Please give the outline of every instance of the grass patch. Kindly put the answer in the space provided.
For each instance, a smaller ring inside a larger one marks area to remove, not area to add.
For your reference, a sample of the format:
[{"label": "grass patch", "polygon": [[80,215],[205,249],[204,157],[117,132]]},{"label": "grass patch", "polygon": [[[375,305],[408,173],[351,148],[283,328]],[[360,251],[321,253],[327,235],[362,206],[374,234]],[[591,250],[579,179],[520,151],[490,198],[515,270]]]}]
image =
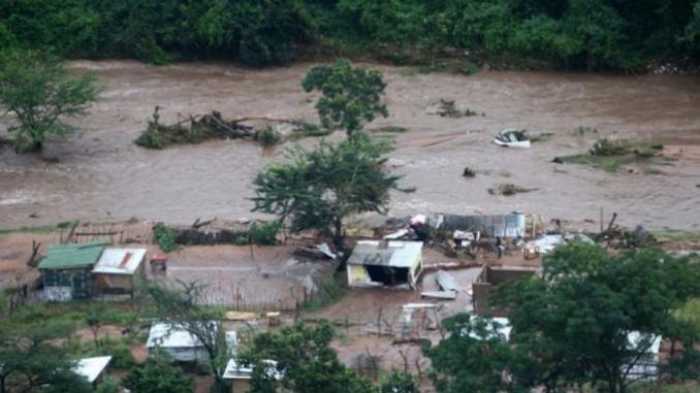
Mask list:
[{"label": "grass patch", "polygon": [[320,137],[327,136],[333,133],[334,130],[327,129],[315,124],[309,123],[302,123],[301,126],[295,129],[290,138],[296,140],[309,137]]},{"label": "grass patch", "polygon": [[612,140],[604,138],[595,142],[592,148],[586,153],[560,157],[556,157],[553,162],[562,164],[567,163],[572,164],[587,165],[604,170],[611,173],[615,173],[623,166],[633,164],[653,164],[657,161],[665,158],[661,154],[664,145],[649,143],[642,143],[623,140]]},{"label": "grass patch", "polygon": [[26,226],[21,227],[17,228],[10,228],[4,229],[0,228],[0,236],[18,233],[43,234],[49,234],[58,231],[58,230],[71,228],[71,227],[79,222],[78,220],[69,221],[61,222],[57,224],[53,225],[46,225],[30,227]]},{"label": "grass patch", "polygon": [[651,234],[660,242],[695,242],[700,243],[700,231],[690,231],[667,229],[669,230],[665,230],[655,231]]},{"label": "grass patch", "polygon": [[340,273],[337,273],[330,276],[324,277],[320,283],[317,293],[303,303],[303,309],[310,311],[317,310],[330,305],[336,303],[342,299],[348,291],[344,274]]},{"label": "grass patch", "polygon": [[266,146],[272,146],[277,144],[282,141],[282,137],[276,130],[271,127],[267,127],[256,133],[256,139],[261,145]]},{"label": "grass patch", "polygon": [[374,133],[404,133],[409,131],[407,128],[398,126],[384,126],[386,127],[382,127],[371,129],[370,131]]},{"label": "grass patch", "polygon": [[690,323],[696,330],[696,332],[700,333],[700,298],[696,298],[689,301],[684,306],[679,309],[675,311],[675,317],[682,321]]}]

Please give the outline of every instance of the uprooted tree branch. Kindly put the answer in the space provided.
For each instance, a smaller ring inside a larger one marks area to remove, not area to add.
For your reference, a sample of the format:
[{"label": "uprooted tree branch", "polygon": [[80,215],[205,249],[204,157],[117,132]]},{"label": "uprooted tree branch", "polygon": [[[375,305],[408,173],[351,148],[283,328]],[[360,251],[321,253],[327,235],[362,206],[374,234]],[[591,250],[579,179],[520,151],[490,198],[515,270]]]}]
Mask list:
[{"label": "uprooted tree branch", "polygon": [[[212,139],[242,139],[253,140],[265,145],[273,145],[282,141],[283,135],[270,124],[286,124],[291,126],[292,131],[305,130],[318,127],[314,125],[298,120],[250,116],[226,120],[219,111],[198,115],[191,115],[187,118],[171,124],[163,124],[160,120],[160,107],[156,106],[146,129],[134,142],[140,146],[152,149],[161,149],[173,144],[197,144]],[[268,124],[265,126],[257,127],[246,123],[257,122]]]}]

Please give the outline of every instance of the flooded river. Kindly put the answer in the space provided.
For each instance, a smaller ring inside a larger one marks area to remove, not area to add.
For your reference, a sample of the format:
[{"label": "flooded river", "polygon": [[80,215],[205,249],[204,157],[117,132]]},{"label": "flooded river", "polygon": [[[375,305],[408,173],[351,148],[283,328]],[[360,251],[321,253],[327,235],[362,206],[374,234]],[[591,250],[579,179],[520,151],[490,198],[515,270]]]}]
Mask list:
[{"label": "flooded river", "polygon": [[[415,193],[393,195],[392,216],[419,212],[500,213],[518,210],[580,222],[598,217],[601,206],[608,213],[618,211],[622,224],[692,229],[700,227],[700,78],[688,76],[615,76],[583,74],[516,72],[483,72],[473,76],[414,73],[407,69],[375,66],[383,70],[388,84],[387,102],[391,117],[377,121],[369,127],[402,126],[410,131],[394,135],[396,147],[389,164],[403,176],[403,186],[418,188]],[[313,96],[303,92],[299,83],[310,64],[299,64],[291,67],[256,71],[220,64],[180,64],[157,68],[127,61],[73,62],[76,71],[95,71],[105,89],[88,116],[75,122],[82,130],[65,141],[49,141],[44,157],[57,158],[58,163],[35,156],[18,156],[8,148],[0,150],[0,228],[46,224],[75,219],[101,220],[137,218],[187,224],[199,217],[232,218],[251,217],[252,178],[268,163],[282,159],[284,147],[265,155],[257,144],[240,141],[215,141],[193,146],[178,146],[160,151],[147,151],[133,144],[156,105],[161,106],[162,121],[172,121],[188,115],[218,110],[226,117],[265,116],[316,121]],[[676,160],[650,174],[640,171],[611,174],[588,167],[550,163],[555,156],[586,151],[598,137],[607,136],[661,140]],[[555,136],[526,150],[502,149],[490,142],[497,131],[511,127],[551,133]],[[484,115],[452,120],[428,114],[425,109],[441,98],[452,99]],[[536,191],[509,197],[488,195],[487,189],[501,183],[513,183]],[[577,135],[573,131],[578,126],[597,128],[600,134]],[[477,170],[477,177],[467,180],[460,175],[466,165]]]}]

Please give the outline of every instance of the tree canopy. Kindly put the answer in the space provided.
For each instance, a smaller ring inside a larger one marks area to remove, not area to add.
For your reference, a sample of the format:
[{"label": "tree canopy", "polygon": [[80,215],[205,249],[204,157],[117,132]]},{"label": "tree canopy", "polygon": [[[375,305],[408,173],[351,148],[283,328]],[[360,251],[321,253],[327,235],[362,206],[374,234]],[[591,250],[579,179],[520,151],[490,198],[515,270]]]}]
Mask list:
[{"label": "tree canopy", "polygon": [[15,149],[20,152],[41,150],[45,138],[50,135],[64,135],[73,130],[72,126],[64,122],[66,118],[82,116],[97,97],[98,90],[94,76],[88,74],[77,77],[71,76],[60,59],[36,51],[10,50],[0,54],[0,107],[15,117],[18,124],[9,129]]},{"label": "tree canopy", "polygon": [[134,392],[145,393],[191,393],[193,386],[192,380],[184,374],[182,370],[171,364],[171,359],[167,359],[167,354],[158,352],[155,356],[151,354],[145,363],[132,368],[124,380],[122,385]]},{"label": "tree canopy", "polygon": [[399,176],[388,173],[384,167],[385,158],[384,154],[390,150],[386,142],[373,140],[363,132],[351,138],[334,145],[323,140],[315,151],[308,151],[298,148],[289,151],[287,163],[272,165],[259,174],[254,181],[255,195],[252,199],[255,204],[254,211],[278,215],[282,221],[290,219],[292,231],[315,229],[332,235],[337,246],[342,246],[343,230],[343,219],[349,215],[370,211],[385,213],[390,199],[390,191],[398,188]]},{"label": "tree canopy", "polygon": [[396,0],[386,1],[364,0],[125,0],[121,1],[99,0],[16,0],[0,2],[0,42],[32,48],[54,50],[63,55],[78,57],[131,57],[157,63],[179,58],[219,58],[236,59],[253,66],[288,63],[301,51],[313,54],[358,54],[403,63],[408,62],[429,63],[434,61],[433,55],[443,53],[471,62],[504,63],[521,67],[543,66],[570,69],[602,69],[643,70],[651,64],[673,61],[699,63],[700,43],[698,32],[698,0],[573,0],[551,1],[525,0]]},{"label": "tree canopy", "polygon": [[364,124],[375,119],[377,115],[388,116],[386,105],[381,101],[386,85],[380,72],[361,68],[354,68],[348,60],[340,59],[333,65],[322,65],[313,67],[307,74],[302,83],[304,90],[308,92],[318,89],[322,94],[316,105],[322,125],[328,129],[344,129],[349,137],[363,128]]},{"label": "tree canopy", "polygon": [[[697,330],[686,321],[675,317],[674,312],[690,299],[700,295],[700,267],[686,258],[677,258],[660,251],[640,250],[611,254],[596,245],[574,244],[559,248],[544,259],[542,276],[516,282],[501,289],[496,300],[511,311],[509,317],[512,328],[510,343],[488,340],[487,349],[466,332],[471,319],[466,315],[447,322],[452,334],[437,346],[427,352],[433,361],[438,390],[442,393],[459,391],[461,387],[477,385],[486,379],[511,391],[542,386],[549,392],[565,392],[585,385],[606,393],[625,393],[634,382],[655,376],[655,370],[638,366],[650,361],[648,353],[660,337],[683,345],[684,351],[674,353],[671,361],[666,365],[658,363],[659,375],[667,372],[673,375],[689,377],[700,370],[687,359],[698,359],[694,345],[700,338]],[[457,360],[476,363],[465,372]]]},{"label": "tree canopy", "polygon": [[[205,305],[206,301],[205,286],[195,282],[187,283],[181,282],[179,287],[175,287],[153,284],[146,287],[147,293],[154,306],[154,313],[158,320],[169,324],[173,328],[182,329],[197,339],[207,354],[206,361],[214,378],[214,391],[221,393],[227,392],[226,383],[223,378],[226,365],[232,354],[232,350],[226,340],[225,333],[220,323],[223,318],[222,309]],[[144,374],[142,378],[150,378],[152,374]],[[160,367],[157,363],[153,367]]]},{"label": "tree canopy", "polygon": [[87,393],[92,391],[90,384],[71,370],[75,365],[75,361],[69,356],[69,352],[54,340],[66,337],[73,328],[72,324],[64,323],[48,323],[40,322],[15,324],[11,321],[3,321],[0,325],[0,393],[22,392],[31,393],[55,393],[68,391],[78,393]]},{"label": "tree canopy", "polygon": [[[334,349],[329,346],[334,336],[334,330],[327,322],[313,327],[302,324],[297,324],[272,332],[268,332],[257,335],[250,346],[240,356],[240,361],[253,366],[253,376],[251,382],[251,393],[273,393],[278,387],[293,393],[372,393],[374,389],[370,382],[358,376],[340,362]],[[268,360],[276,361],[275,372],[282,378],[276,378],[275,373],[271,372]]]}]

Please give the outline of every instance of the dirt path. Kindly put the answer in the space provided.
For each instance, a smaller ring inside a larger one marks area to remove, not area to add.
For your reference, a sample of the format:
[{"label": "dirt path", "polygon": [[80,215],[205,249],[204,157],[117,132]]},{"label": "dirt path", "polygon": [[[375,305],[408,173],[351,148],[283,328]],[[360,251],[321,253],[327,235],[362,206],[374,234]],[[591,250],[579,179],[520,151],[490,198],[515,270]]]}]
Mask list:
[{"label": "dirt path", "polygon": [[[498,213],[519,210],[580,221],[598,218],[599,207],[619,212],[622,224],[691,229],[699,225],[697,213],[700,203],[700,113],[700,78],[685,76],[616,76],[544,73],[484,72],[472,77],[441,74],[410,74],[406,69],[382,67],[389,85],[387,102],[392,116],[371,126],[404,126],[411,131],[395,135],[397,146],[390,163],[404,176],[403,185],[417,187],[417,193],[395,195],[391,214],[434,211]],[[198,217],[250,218],[251,179],[270,161],[281,159],[283,149],[265,155],[256,144],[238,141],[214,142],[159,151],[146,151],[132,144],[156,105],[163,106],[163,121],[216,109],[228,117],[247,115],[315,119],[312,96],[303,93],[299,82],[310,65],[255,71],[219,64],[181,64],[156,68],[133,62],[111,61],[92,62],[74,62],[75,69],[95,71],[105,87],[101,100],[79,124],[84,131],[64,142],[49,143],[46,156],[59,158],[59,163],[48,163],[37,157],[18,156],[6,148],[0,151],[0,228],[53,223],[71,219],[126,219],[132,217],[188,224]],[[605,135],[616,131],[622,136],[660,137],[681,158],[655,175],[633,174],[613,175],[580,166],[559,166],[550,162],[554,156],[585,151],[597,136],[576,136],[570,131],[579,126],[596,127]],[[497,131],[508,126],[555,133],[554,139],[520,151],[499,148],[489,142]],[[453,120],[426,114],[426,108],[440,98],[454,99],[485,115]],[[511,197],[489,196],[487,189],[499,183],[513,183],[539,190]],[[466,180],[460,176],[465,164],[477,169],[477,178]]]}]

